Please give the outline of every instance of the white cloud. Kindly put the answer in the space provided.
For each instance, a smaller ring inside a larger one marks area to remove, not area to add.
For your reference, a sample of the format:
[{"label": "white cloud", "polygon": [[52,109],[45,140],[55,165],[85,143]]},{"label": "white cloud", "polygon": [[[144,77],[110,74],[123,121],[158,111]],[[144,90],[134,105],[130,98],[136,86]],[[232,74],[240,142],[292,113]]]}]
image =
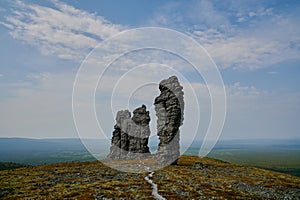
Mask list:
[{"label": "white cloud", "polygon": [[226,30],[231,27],[229,27],[230,23],[227,17],[225,12],[221,12],[215,8],[215,5],[211,1],[205,0],[200,1],[192,1],[188,3],[184,2],[171,2],[166,4],[157,11],[153,17],[149,20],[149,24],[155,26],[161,26],[183,31],[187,31],[181,29],[190,29],[192,25],[190,24],[198,25],[205,29],[209,29],[218,26],[221,30]]},{"label": "white cloud", "polygon": [[[166,6],[162,9],[150,20],[150,24],[155,25],[159,25],[176,29],[187,33],[198,41],[206,48],[216,63],[221,68],[225,68],[234,67],[232,68],[256,69],[266,67],[291,59],[298,59],[300,56],[300,49],[298,44],[300,31],[298,24],[298,20],[295,16],[276,12],[275,8],[271,8],[257,2],[256,5],[233,1],[228,5],[217,3],[213,1],[201,0],[203,1],[194,1],[190,4],[180,3],[171,3],[171,6]],[[183,20],[175,20],[179,18]]]},{"label": "white cloud", "polygon": [[273,8],[269,8],[265,9],[266,8],[261,8],[259,9],[255,12],[252,11],[248,13],[248,16],[251,17],[257,17],[261,16],[272,15],[273,13]]},{"label": "white cloud", "polygon": [[50,79],[51,74],[47,72],[42,72],[44,73],[33,74],[29,74],[28,73],[27,78],[36,80],[40,82],[46,80]]},{"label": "white cloud", "polygon": [[253,17],[257,15],[257,14],[253,12],[249,12],[248,16],[249,14],[249,17]]},{"label": "white cloud", "polygon": [[258,90],[255,86],[243,86],[239,83],[241,82],[237,82],[232,85],[227,86],[226,90],[229,97],[231,98],[235,98],[254,97],[258,97],[262,96],[266,92]]},{"label": "white cloud", "polygon": [[237,22],[243,22],[247,20],[243,17],[239,17],[237,20]]},{"label": "white cloud", "polygon": [[[288,16],[276,14],[273,8],[258,6],[249,6],[245,8],[237,3],[233,2],[231,6],[225,7],[223,10],[211,1],[201,0],[203,1],[194,1],[189,4],[177,2],[168,3],[158,11],[148,24],[153,25],[157,25],[176,29],[187,33],[198,41],[206,48],[219,67],[224,68],[228,67],[254,69],[265,67],[290,59],[296,59],[300,57],[299,40],[300,27],[296,26],[297,20]],[[32,4],[25,4],[17,0],[16,7],[11,16],[7,16],[5,21],[0,23],[10,29],[10,34],[15,38],[37,47],[44,55],[55,55],[61,58],[80,61],[98,42],[111,36],[125,29],[124,26],[113,24],[102,17],[75,8],[59,1],[53,0],[53,8]],[[241,28],[234,22],[245,24]]]},{"label": "white cloud", "polygon": [[256,69],[266,67],[291,59],[298,59],[300,56],[300,51],[296,46],[300,29],[295,25],[295,21],[282,16],[273,16],[272,18],[262,22],[258,22],[253,24],[249,27],[240,30],[233,34],[229,34],[223,33],[217,30],[196,30],[192,31],[191,36],[196,38],[208,51],[219,67],[224,68],[232,67],[237,68]]},{"label": "white cloud", "polygon": [[295,51],[291,49],[287,49],[289,44],[275,40],[269,40],[265,38],[261,38],[253,36],[234,36],[236,37],[223,38],[212,41],[204,41],[205,43],[203,45],[208,51],[219,67],[223,68],[227,68],[231,67],[236,68],[241,68],[256,69],[266,67],[278,63],[287,59],[291,59],[296,58],[300,55],[299,52]]},{"label": "white cloud", "polygon": [[10,33],[13,38],[20,40],[31,45],[35,46],[45,55],[55,55],[61,58],[65,59],[80,60],[85,57],[89,50],[96,46],[100,41],[109,37],[121,31],[124,27],[120,25],[116,25],[111,23],[102,17],[80,10],[61,2],[53,0],[52,2],[54,6],[53,8],[32,4],[26,4],[20,1],[17,1],[16,8],[11,16],[7,16],[5,21],[0,23],[10,29]]}]

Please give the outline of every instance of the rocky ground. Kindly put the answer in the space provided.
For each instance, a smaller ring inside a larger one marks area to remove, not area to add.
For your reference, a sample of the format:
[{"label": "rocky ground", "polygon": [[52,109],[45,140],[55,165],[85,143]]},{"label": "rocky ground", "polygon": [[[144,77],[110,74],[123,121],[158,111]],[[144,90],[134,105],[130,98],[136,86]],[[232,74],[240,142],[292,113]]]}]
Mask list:
[{"label": "rocky ground", "polygon": [[[179,160],[177,165],[167,167],[161,170],[156,171],[151,178],[154,183],[158,186],[158,194],[167,199],[300,199],[300,178],[286,174],[250,167],[235,165],[217,160],[208,158],[201,158],[189,156],[182,156]],[[35,167],[28,167],[10,170],[6,170],[0,171],[0,199],[154,199],[151,186],[145,179],[149,173],[126,173],[111,169],[99,162],[94,162],[70,163],[47,165]]]}]

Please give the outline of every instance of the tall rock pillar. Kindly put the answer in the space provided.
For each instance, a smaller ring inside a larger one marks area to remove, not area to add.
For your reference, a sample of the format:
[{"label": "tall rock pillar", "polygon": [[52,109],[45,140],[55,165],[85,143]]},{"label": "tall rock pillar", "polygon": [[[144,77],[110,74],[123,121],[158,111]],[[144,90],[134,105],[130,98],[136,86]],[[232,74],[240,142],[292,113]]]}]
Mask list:
[{"label": "tall rock pillar", "polygon": [[160,95],[156,98],[154,104],[157,117],[157,134],[160,140],[157,153],[157,159],[159,163],[166,164],[176,164],[180,154],[179,149],[179,138],[180,133],[179,128],[183,122],[184,103],[183,96],[183,87],[180,85],[176,76],[173,76],[169,78],[161,81],[159,84]]},{"label": "tall rock pillar", "polygon": [[128,130],[129,144],[129,150],[128,157],[131,158],[139,158],[144,157],[150,155],[149,147],[148,146],[148,142],[150,134],[150,129],[149,125],[150,119],[149,111],[146,111],[146,107],[147,106],[143,105],[141,107],[137,108],[133,111],[133,116],[131,120],[130,126]]},{"label": "tall rock pillar", "polygon": [[117,112],[116,121],[116,123],[114,127],[109,155],[106,157],[109,159],[122,159],[126,158],[128,151],[128,146],[129,144],[127,131],[131,120],[131,113],[127,110],[122,110]]}]

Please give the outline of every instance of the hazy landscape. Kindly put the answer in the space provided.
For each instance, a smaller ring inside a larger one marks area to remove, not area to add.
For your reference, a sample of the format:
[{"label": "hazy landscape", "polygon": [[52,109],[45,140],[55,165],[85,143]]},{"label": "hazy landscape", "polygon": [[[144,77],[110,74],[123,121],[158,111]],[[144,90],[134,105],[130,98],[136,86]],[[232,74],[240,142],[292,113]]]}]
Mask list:
[{"label": "hazy landscape", "polygon": [[[255,140],[237,140],[219,141],[211,153],[209,153],[208,157],[246,166],[252,166],[291,174],[300,177],[300,144],[299,139],[287,140],[274,140],[267,139],[261,140]],[[56,163],[92,161],[96,159],[86,149],[79,139],[35,139],[13,138],[0,138],[0,162],[10,162],[20,164],[36,166],[39,165]],[[104,140],[91,140],[86,140],[88,145],[94,147],[93,152],[99,152],[96,157],[101,160],[105,158],[109,151],[110,144]],[[199,148],[201,145],[201,141],[196,141],[190,146],[186,152],[181,152],[185,155],[189,155],[198,156]],[[152,152],[156,152],[156,147],[152,144],[158,141],[150,141],[150,148]],[[185,143],[181,144],[182,148],[185,148]]]},{"label": "hazy landscape", "polygon": [[188,199],[256,199],[285,200],[300,199],[300,24],[300,0],[224,0],[163,0],[101,0],[95,1],[73,0],[0,0],[0,199],[69,199],[98,200],[153,199],[157,200]]}]

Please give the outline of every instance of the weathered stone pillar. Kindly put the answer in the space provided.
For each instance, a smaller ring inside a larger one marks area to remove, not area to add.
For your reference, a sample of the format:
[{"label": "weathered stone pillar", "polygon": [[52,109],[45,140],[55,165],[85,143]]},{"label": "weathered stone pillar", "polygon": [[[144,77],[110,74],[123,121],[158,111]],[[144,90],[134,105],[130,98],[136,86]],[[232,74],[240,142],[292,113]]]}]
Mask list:
[{"label": "weathered stone pillar", "polygon": [[180,154],[179,149],[179,128],[182,124],[183,120],[184,105],[183,96],[183,87],[180,85],[176,76],[173,76],[169,78],[161,81],[159,84],[160,95],[156,98],[154,103],[157,117],[157,133],[159,137],[160,142],[158,148],[157,154],[157,158],[158,162],[165,164],[176,164]]},{"label": "weathered stone pillar", "polygon": [[148,156],[150,153],[148,145],[148,142],[150,134],[150,129],[149,125],[150,119],[149,111],[146,110],[146,106],[142,104],[142,106],[138,108],[133,111],[133,117],[130,119],[131,115],[128,110],[118,111],[116,119],[116,124],[114,127],[110,151],[109,156],[108,154],[107,159],[131,159],[143,157]]},{"label": "weathered stone pillar", "polygon": [[130,123],[130,119],[131,115],[129,111],[127,110],[120,110],[122,111],[118,111],[116,118],[116,124],[115,124],[111,143],[110,152],[108,156],[106,157],[109,159],[122,159],[126,158],[128,150],[128,136],[127,131],[128,127],[128,123]]},{"label": "weathered stone pillar", "polygon": [[129,153],[128,157],[131,158],[138,158],[148,156],[150,153],[148,145],[148,142],[150,134],[150,129],[149,125],[150,119],[149,111],[146,111],[146,107],[147,106],[143,105],[141,107],[137,108],[133,111],[133,115],[128,132],[129,136]]}]

